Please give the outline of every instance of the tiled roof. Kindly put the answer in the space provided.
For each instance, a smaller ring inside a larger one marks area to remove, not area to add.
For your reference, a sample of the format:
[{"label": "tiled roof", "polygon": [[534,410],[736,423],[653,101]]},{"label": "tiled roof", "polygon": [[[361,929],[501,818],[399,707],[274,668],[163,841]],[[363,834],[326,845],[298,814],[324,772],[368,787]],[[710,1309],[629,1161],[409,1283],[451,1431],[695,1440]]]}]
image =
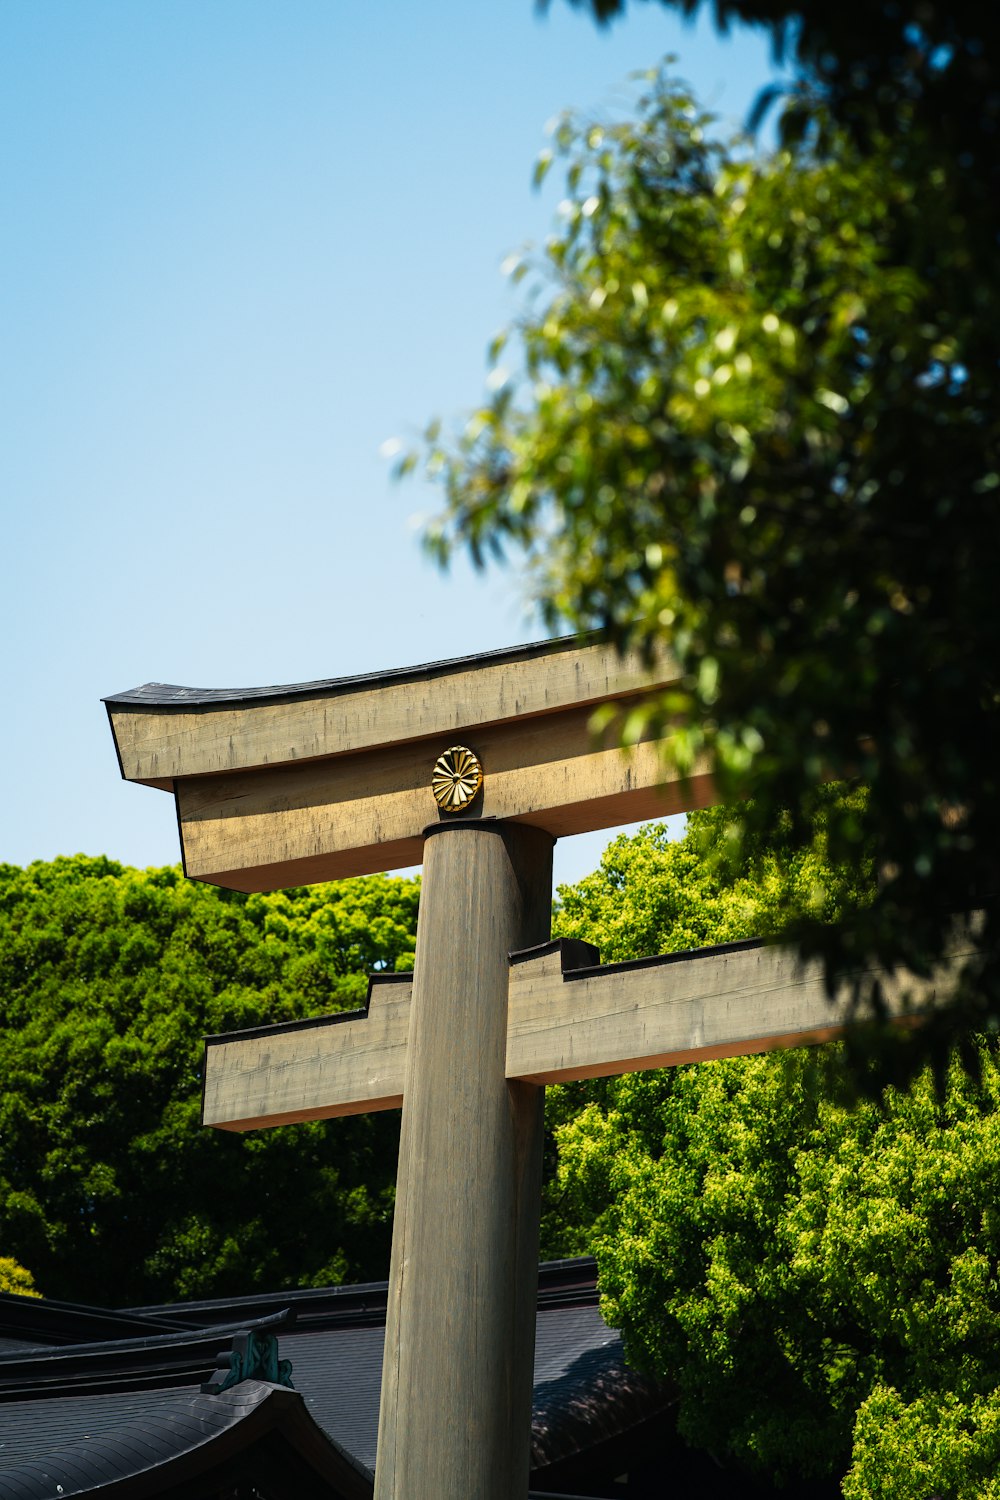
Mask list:
[{"label": "tiled roof", "polygon": [[77,1494],[107,1483],[161,1465],[211,1439],[241,1420],[269,1388],[241,1389],[235,1401],[232,1392],[213,1398],[200,1396],[197,1386],[168,1391],[156,1390],[131,1393],[119,1401],[100,1396],[55,1399],[45,1403],[43,1422],[44,1442],[40,1443],[38,1402],[34,1401],[2,1409],[3,1464],[0,1468],[0,1494],[7,1500],[32,1500]]},{"label": "tiled roof", "polygon": [[532,1423],[532,1468],[536,1468],[563,1460],[639,1422],[666,1405],[665,1395],[655,1382],[626,1367],[619,1334],[605,1326],[597,1304],[539,1312],[537,1320]]},{"label": "tiled roof", "polygon": [[320,1427],[368,1468],[374,1471],[379,1407],[384,1328],[379,1326],[330,1332],[301,1332],[280,1338],[281,1354],[292,1360],[292,1381],[303,1397],[307,1410]]},{"label": "tiled roof", "polygon": [[191,1383],[203,1379],[233,1335],[249,1327],[275,1333],[288,1326],[293,1315],[284,1309],[262,1318],[201,1329],[192,1327],[165,1332],[148,1331],[139,1336],[49,1347],[23,1349],[0,1360],[0,1414],[5,1403],[33,1396],[44,1398],[105,1390],[122,1391]]},{"label": "tiled roof", "polygon": [[[193,1388],[133,1393],[121,1404],[101,1397],[64,1398],[45,1402],[43,1415],[37,1401],[23,1403],[22,1415],[35,1432],[35,1442],[11,1440],[11,1462],[0,1465],[1,1500],[66,1500],[126,1481],[156,1475],[157,1488],[183,1484],[187,1477],[210,1470],[223,1439],[232,1432],[244,1448],[270,1429],[284,1430],[293,1442],[305,1438],[309,1447],[321,1457],[320,1475],[344,1494],[352,1478],[354,1495],[370,1492],[371,1475],[305,1418],[300,1397],[282,1387],[249,1379],[219,1395],[208,1396]],[[16,1406],[3,1409],[3,1433],[17,1413]]]},{"label": "tiled roof", "polygon": [[165,1308],[154,1312],[120,1311],[0,1292],[0,1351],[6,1352],[9,1343],[23,1347],[47,1347],[126,1338],[196,1326],[198,1322],[184,1321]]},{"label": "tiled roof", "polygon": [[[340,1476],[332,1494],[368,1494],[375,1460],[386,1294],[383,1284],[130,1310],[121,1316],[146,1330],[142,1335],[45,1349],[0,1351],[0,1500],[60,1500],[133,1475],[184,1463],[212,1466],[212,1446],[225,1432],[229,1448],[254,1442],[267,1408],[269,1422],[295,1423],[315,1465]],[[542,1267],[537,1321],[532,1464],[537,1469],[559,1462],[665,1409],[667,1396],[651,1382],[625,1369],[620,1337],[602,1323],[592,1261],[573,1261]],[[217,1396],[199,1390],[238,1328],[278,1333],[281,1357],[291,1361],[295,1392],[250,1379]],[[171,1318],[187,1326],[153,1332]],[[30,1313],[25,1311],[24,1334],[30,1333]]]}]

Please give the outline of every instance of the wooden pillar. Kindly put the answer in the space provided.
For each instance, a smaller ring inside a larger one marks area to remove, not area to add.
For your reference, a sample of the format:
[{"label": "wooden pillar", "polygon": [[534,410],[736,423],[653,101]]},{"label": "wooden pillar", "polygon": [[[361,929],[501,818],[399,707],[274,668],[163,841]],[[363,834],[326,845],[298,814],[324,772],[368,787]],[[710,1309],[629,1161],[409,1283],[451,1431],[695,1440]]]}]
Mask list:
[{"label": "wooden pillar", "polygon": [[445,822],[429,831],[425,847],[406,1070],[375,1484],[375,1500],[518,1500],[527,1494],[541,1176],[543,1089],[506,1079],[508,952],[545,941],[550,933],[552,837],[539,829],[508,822]]}]

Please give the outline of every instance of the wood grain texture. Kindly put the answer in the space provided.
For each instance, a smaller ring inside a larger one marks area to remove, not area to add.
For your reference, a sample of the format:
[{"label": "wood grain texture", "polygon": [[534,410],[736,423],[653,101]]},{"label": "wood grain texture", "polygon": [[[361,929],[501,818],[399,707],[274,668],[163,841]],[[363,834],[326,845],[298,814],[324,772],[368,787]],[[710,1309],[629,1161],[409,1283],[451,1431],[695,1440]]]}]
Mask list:
[{"label": "wood grain texture", "polygon": [[[509,974],[505,1065],[507,1080],[543,1085],[828,1041],[841,1034],[849,1018],[847,1003],[829,1001],[819,966],[800,966],[792,949],[744,943],[634,963],[597,967],[597,951],[589,945],[562,940],[536,952],[513,954]],[[411,988],[404,978],[382,983],[374,979],[367,1016],[331,1017],[324,1022],[271,1028],[209,1041],[206,1053],[205,1124],[238,1130],[399,1106],[403,1094]],[[974,925],[953,942],[948,964],[927,982],[882,973],[873,965],[864,972],[881,980],[890,1013],[901,1018],[931,1011],[948,989],[949,965],[970,956],[975,949]]]},{"label": "wood grain texture", "polygon": [[124,778],[168,789],[174,780],[287,765],[443,735],[445,745],[465,733],[504,721],[521,721],[574,706],[586,706],[636,693],[639,689],[677,680],[677,669],[669,657],[648,668],[635,653],[620,658],[613,647],[602,645],[549,649],[543,644],[534,655],[500,664],[486,658],[483,665],[452,664],[438,674],[409,681],[390,681],[358,689],[331,689],[281,702],[263,700],[174,708],[108,705]]},{"label": "wood grain texture", "polygon": [[[800,965],[794,949],[767,945],[739,945],[617,966],[566,971],[557,946],[538,956],[515,957],[510,975],[507,1075],[547,1085],[828,1041],[842,1034],[849,1017],[847,1000],[829,1000],[819,964]],[[873,965],[864,972],[880,978],[890,1015],[902,1018],[931,1010],[948,988],[948,964],[929,981],[885,973]],[[973,953],[975,940],[968,935],[955,941],[951,962]]]},{"label": "wood grain texture", "polygon": [[505,1079],[509,950],[547,937],[551,898],[551,840],[538,830],[508,825],[446,825],[429,837],[425,856],[404,1096],[375,1482],[375,1500],[507,1500],[527,1494],[542,1146],[542,1090]]},{"label": "wood grain texture", "polygon": [[[403,746],[269,770],[199,778],[177,784],[176,795],[185,869],[190,877],[245,891],[264,890],[398,868],[420,862],[423,830],[440,819],[430,784],[434,764],[448,742],[432,738]],[[473,813],[477,817],[527,822],[558,837],[709,805],[714,788],[703,767],[686,783],[668,769],[658,742],[646,741],[629,750],[596,744],[589,726],[590,708],[577,708],[481,730],[465,740],[483,763],[484,786]]]},{"label": "wood grain texture", "polygon": [[202,1124],[236,1131],[401,1107],[412,987],[410,977],[371,977],[367,1005],[363,1012],[335,1015],[304,1024],[279,1025],[207,1040]]}]

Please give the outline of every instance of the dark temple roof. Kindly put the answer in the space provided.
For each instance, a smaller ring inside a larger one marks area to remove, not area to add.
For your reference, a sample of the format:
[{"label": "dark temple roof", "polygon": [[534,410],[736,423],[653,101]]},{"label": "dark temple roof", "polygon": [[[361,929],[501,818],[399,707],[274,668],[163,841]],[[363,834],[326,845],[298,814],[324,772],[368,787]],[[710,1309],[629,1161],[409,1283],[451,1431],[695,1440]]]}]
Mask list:
[{"label": "dark temple roof", "polygon": [[169,1310],[144,1313],[112,1310],[46,1299],[32,1298],[0,1293],[0,1352],[15,1352],[30,1347],[48,1347],[125,1338],[199,1326],[173,1316]]},{"label": "dark temple roof", "polygon": [[0,1402],[36,1394],[45,1397],[103,1390],[117,1392],[169,1385],[207,1378],[202,1373],[213,1368],[218,1354],[236,1334],[248,1329],[274,1334],[290,1325],[294,1314],[282,1309],[265,1317],[206,1328],[191,1327],[165,1332],[148,1329],[139,1335],[71,1345],[22,1349],[0,1362]]},{"label": "dark temple roof", "polygon": [[[117,1500],[156,1494],[199,1496],[209,1477],[244,1463],[248,1473],[262,1473],[270,1454],[286,1488],[291,1451],[303,1467],[299,1489],[341,1500],[370,1498],[375,1455],[387,1287],[379,1284],[131,1309],[110,1316],[144,1331],[85,1343],[91,1330],[85,1317],[78,1324],[81,1342],[0,1354],[0,1500],[59,1500],[112,1487]],[[532,1469],[541,1473],[666,1410],[668,1395],[651,1381],[625,1368],[619,1336],[599,1316],[594,1262],[580,1259],[541,1267],[537,1316]],[[291,1361],[294,1391],[252,1378],[216,1395],[201,1389],[239,1330],[278,1334],[280,1356]],[[39,1335],[51,1330],[52,1318],[44,1303],[34,1303]],[[23,1334],[31,1328],[32,1307],[17,1308]],[[0,1305],[25,1304],[35,1299],[7,1298]],[[60,1328],[65,1336],[73,1319],[68,1314]]]},{"label": "dark temple roof", "polygon": [[[71,1496],[112,1490],[122,1498],[159,1493],[194,1494],[199,1480],[235,1455],[250,1453],[255,1469],[268,1461],[267,1439],[277,1435],[291,1445],[313,1481],[326,1482],[329,1493],[359,1500],[371,1494],[371,1474],[312,1423],[295,1391],[249,1379],[223,1393],[211,1396],[187,1388],[133,1394],[123,1406],[94,1398],[46,1404],[43,1415],[34,1403],[23,1403],[25,1410],[0,1408],[4,1446],[13,1461],[0,1460],[0,1495],[5,1500],[68,1500]],[[24,1416],[20,1436],[7,1417]],[[26,1428],[34,1426],[34,1439],[25,1436]]]}]

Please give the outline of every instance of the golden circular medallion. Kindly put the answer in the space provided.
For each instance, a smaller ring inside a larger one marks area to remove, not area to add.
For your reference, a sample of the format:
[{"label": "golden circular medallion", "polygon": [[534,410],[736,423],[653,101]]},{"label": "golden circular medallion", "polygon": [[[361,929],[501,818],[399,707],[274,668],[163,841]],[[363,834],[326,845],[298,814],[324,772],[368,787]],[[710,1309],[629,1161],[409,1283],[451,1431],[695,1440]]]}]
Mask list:
[{"label": "golden circular medallion", "polygon": [[456,812],[465,809],[475,798],[483,783],[482,767],[476,755],[464,746],[452,746],[439,757],[434,766],[432,777],[432,790],[439,807],[445,812]]}]

